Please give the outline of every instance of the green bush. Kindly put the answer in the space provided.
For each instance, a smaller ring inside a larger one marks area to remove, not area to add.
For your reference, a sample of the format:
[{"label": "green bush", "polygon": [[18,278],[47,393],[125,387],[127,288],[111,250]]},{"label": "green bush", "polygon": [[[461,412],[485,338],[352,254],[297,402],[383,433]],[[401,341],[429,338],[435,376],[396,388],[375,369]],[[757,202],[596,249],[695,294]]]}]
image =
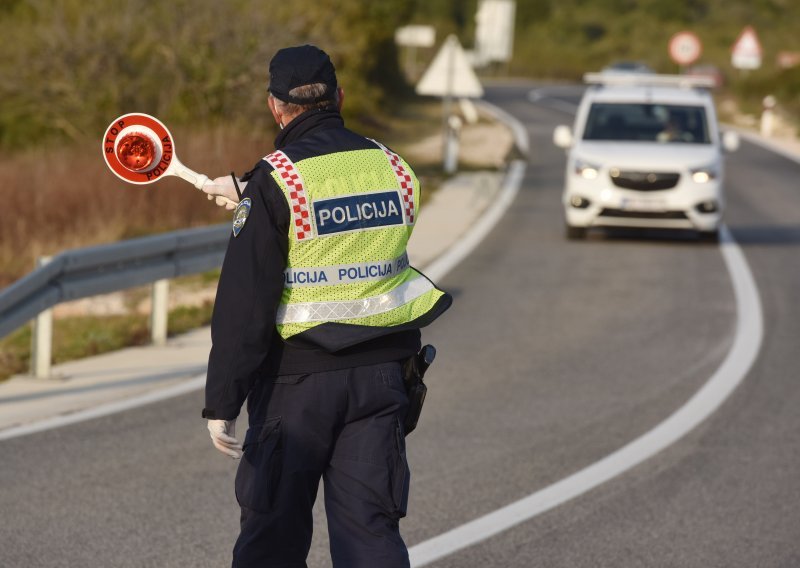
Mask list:
[{"label": "green bush", "polygon": [[388,97],[404,90],[393,42],[394,29],[409,16],[409,4],[401,0],[366,2],[359,0],[296,0],[288,4],[255,0],[173,0],[167,3],[145,1],[108,2],[104,0],[19,0],[2,4],[0,28],[4,46],[0,66],[0,145],[10,150],[48,141],[98,139],[109,122],[121,113],[138,111],[154,115],[171,125],[190,124],[236,123],[251,129],[272,129],[265,104],[269,60],[277,49],[290,45],[314,43],[331,53],[350,102],[346,108],[352,117],[374,112]]},{"label": "green bush", "polygon": [[[150,340],[149,320],[147,316],[135,314],[97,317],[85,316],[60,318],[54,321],[53,346],[53,363],[59,363],[112,351],[126,347],[149,344]],[[28,325],[0,340],[0,382],[15,374],[28,372],[30,359],[31,329]],[[208,302],[201,306],[193,307],[179,307],[170,311],[168,318],[168,331],[170,336],[179,334],[209,324],[213,307],[213,302]]]}]

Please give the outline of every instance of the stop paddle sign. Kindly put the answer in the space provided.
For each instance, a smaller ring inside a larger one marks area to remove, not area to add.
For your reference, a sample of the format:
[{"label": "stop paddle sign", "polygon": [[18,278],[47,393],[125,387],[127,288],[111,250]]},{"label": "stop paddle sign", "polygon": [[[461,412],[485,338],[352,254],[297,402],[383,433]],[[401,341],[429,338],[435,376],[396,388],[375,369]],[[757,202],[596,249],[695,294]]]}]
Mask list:
[{"label": "stop paddle sign", "polygon": [[139,185],[154,183],[163,176],[174,175],[187,181],[200,190],[209,179],[207,176],[194,172],[182,164],[177,157],[172,136],[166,126],[153,116],[140,113],[132,113],[123,115],[112,121],[105,133],[102,144],[103,154],[106,163],[113,173],[126,182]]}]

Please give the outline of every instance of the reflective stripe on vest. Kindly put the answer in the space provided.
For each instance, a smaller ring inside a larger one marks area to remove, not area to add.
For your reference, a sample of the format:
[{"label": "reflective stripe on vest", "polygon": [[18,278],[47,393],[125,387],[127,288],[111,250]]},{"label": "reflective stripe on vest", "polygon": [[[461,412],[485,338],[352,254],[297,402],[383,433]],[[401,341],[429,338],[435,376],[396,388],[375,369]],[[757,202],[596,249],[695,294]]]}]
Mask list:
[{"label": "reflective stripe on vest", "polygon": [[420,276],[401,285],[381,295],[349,301],[315,302],[287,304],[279,306],[277,314],[277,323],[281,324],[332,321],[340,321],[371,316],[387,312],[402,306],[435,289],[434,285],[425,277]]},{"label": "reflective stripe on vest", "polygon": [[362,282],[377,281],[393,277],[409,266],[408,255],[405,253],[398,258],[391,260],[350,264],[345,264],[323,267],[309,267],[287,268],[284,273],[284,287],[290,287],[328,285],[358,283]]},{"label": "reflective stripe on vest", "polygon": [[289,195],[291,212],[297,241],[301,241],[313,238],[314,234],[309,208],[309,203],[302,177],[294,164],[282,151],[279,150],[262,158],[274,168],[287,187]]},{"label": "reflective stripe on vest", "polygon": [[385,153],[398,181],[401,197],[403,201],[405,223],[408,225],[414,225],[414,214],[413,185],[412,178],[406,170],[399,156],[374,139],[369,139],[374,143]]}]

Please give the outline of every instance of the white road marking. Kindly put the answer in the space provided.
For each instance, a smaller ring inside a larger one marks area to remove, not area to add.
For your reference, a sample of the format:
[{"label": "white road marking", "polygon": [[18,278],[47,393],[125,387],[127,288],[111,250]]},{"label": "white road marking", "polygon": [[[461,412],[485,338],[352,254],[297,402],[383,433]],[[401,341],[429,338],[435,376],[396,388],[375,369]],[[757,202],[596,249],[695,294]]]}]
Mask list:
[{"label": "white road marking", "polygon": [[518,149],[523,155],[527,156],[529,149],[529,135],[524,125],[518,120],[504,110],[492,104],[485,101],[477,101],[477,105],[483,110],[498,120],[505,123],[511,130],[514,137],[515,144]]},{"label": "white road marking", "polygon": [[141,395],[68,414],[57,416],[29,424],[17,426],[0,431],[0,440],[4,440],[35,433],[121,412],[189,393],[204,388],[206,375],[204,374],[173,386],[150,392]]},{"label": "white road marking", "polygon": [[759,134],[754,133],[738,127],[728,127],[739,133],[740,137],[767,150],[780,155],[799,164],[800,164],[800,156],[798,156],[797,150],[788,149],[782,145],[777,141],[763,137]]},{"label": "white road marking", "polygon": [[681,438],[714,413],[743,380],[757,357],[763,337],[763,316],[758,290],[744,255],[727,228],[723,226],[720,232],[720,248],[732,280],[737,309],[737,327],[733,344],[722,364],[698,392],[677,411],[651,430],[603,459],[527,497],[412,547],[409,551],[412,567],[421,567],[496,535],[579,496],[627,471],[659,453]]},{"label": "white road marking", "polygon": [[[578,107],[577,104],[572,103],[555,98],[548,93],[554,93],[553,89],[533,89],[528,94],[528,100],[533,103],[543,106],[546,106],[570,114],[574,115]],[[575,89],[569,90],[570,94],[574,94]]]},{"label": "white road marking", "polygon": [[472,230],[425,268],[424,272],[431,280],[436,281],[440,280],[476,248],[500,220],[516,196],[525,172],[526,163],[521,160],[516,160],[511,163],[498,196],[489,208],[484,212],[473,226]]},{"label": "white road marking", "polygon": [[[431,280],[436,281],[440,280],[473,251],[483,240],[499,221],[515,199],[522,182],[526,167],[526,162],[522,160],[514,160],[510,164],[498,196],[492,204],[479,218],[473,226],[472,230],[426,267],[424,272]],[[512,131],[516,146],[523,155],[527,155],[529,151],[529,135],[523,124],[505,111],[485,101],[479,101],[479,106],[498,120],[505,123]]]}]

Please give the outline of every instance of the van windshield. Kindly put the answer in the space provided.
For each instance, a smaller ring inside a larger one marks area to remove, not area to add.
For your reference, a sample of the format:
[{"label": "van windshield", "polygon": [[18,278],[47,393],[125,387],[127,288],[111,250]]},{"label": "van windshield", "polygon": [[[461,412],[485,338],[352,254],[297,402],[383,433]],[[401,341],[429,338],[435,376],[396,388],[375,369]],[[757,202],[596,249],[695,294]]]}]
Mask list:
[{"label": "van windshield", "polygon": [[583,140],[628,141],[641,141],[667,143],[710,144],[705,108],[701,106],[671,105],[648,103],[595,103],[591,106],[583,136]]}]

